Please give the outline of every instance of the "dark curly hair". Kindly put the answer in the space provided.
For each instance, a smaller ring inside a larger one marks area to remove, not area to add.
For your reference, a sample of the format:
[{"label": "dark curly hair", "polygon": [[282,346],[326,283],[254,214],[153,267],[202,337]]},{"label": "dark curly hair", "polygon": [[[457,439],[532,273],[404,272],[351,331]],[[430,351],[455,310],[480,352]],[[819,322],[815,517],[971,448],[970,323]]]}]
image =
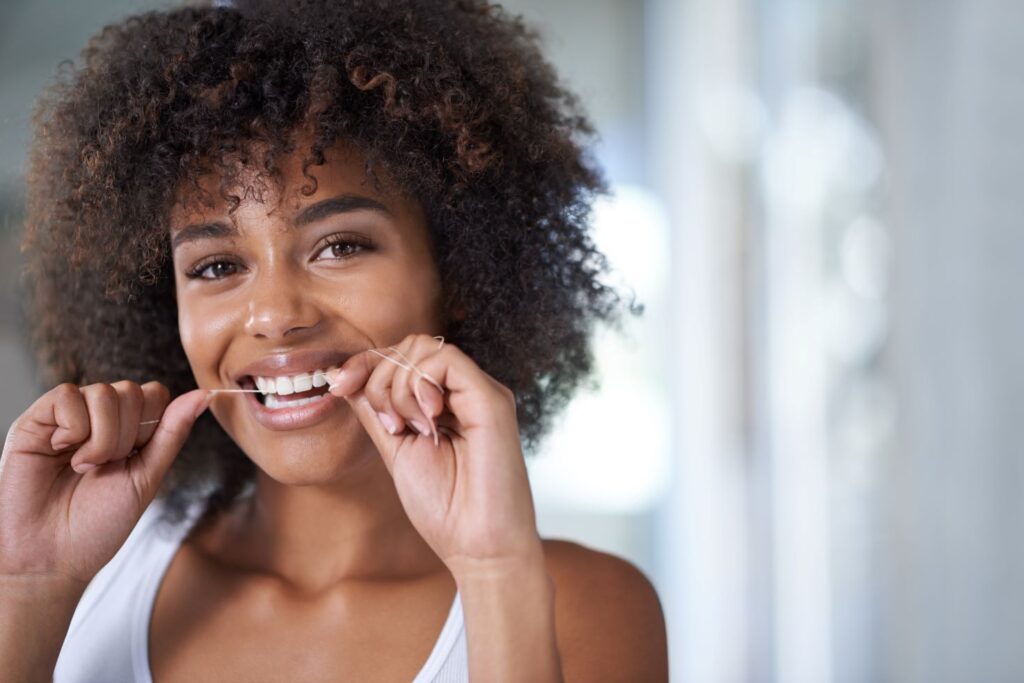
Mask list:
[{"label": "dark curly hair", "polygon": [[[231,188],[236,167],[228,161],[259,143],[261,172],[280,179],[275,160],[295,151],[300,132],[312,143],[302,150],[309,194],[316,190],[309,168],[324,163],[324,151],[338,140],[353,144],[365,157],[369,175],[376,168],[424,207],[441,277],[448,338],[515,394],[524,452],[532,454],[555,416],[584,382],[594,384],[590,334],[598,320],[620,328],[624,298],[600,279],[610,268],[587,234],[590,204],[607,187],[584,149],[594,133],[573,95],[565,90],[539,52],[537,34],[499,7],[474,0],[244,0],[229,7],[186,7],[142,14],[104,28],[41,97],[35,113],[35,141],[30,155],[26,235],[29,316],[41,377],[47,384],[160,380],[176,395],[196,386],[180,342],[169,243],[169,212],[184,186],[198,190],[198,176],[215,170]],[[170,519],[180,520],[191,503],[203,501],[203,522],[230,505],[253,478],[255,467],[208,413],[198,423],[160,490]]]}]

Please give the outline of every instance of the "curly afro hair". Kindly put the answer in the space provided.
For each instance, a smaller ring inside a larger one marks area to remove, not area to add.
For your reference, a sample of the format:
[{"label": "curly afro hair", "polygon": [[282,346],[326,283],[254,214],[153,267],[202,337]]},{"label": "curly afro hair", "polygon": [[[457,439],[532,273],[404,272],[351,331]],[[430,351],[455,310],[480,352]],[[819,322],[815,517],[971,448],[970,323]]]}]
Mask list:
[{"label": "curly afro hair", "polygon": [[[190,6],[141,14],[105,28],[84,48],[80,65],[69,67],[39,99],[29,168],[26,234],[28,311],[41,377],[47,384],[159,380],[176,395],[196,386],[179,338],[169,239],[169,208],[201,174],[216,170],[231,186],[232,157],[260,144],[262,171],[279,178],[274,159],[299,151],[306,169],[324,163],[324,151],[339,140],[353,145],[365,156],[368,174],[378,169],[424,207],[441,277],[449,339],[515,394],[524,452],[533,454],[554,417],[584,383],[594,384],[590,336],[597,321],[620,327],[625,301],[601,279],[610,268],[587,234],[590,204],[607,187],[584,149],[594,133],[575,97],[564,89],[540,53],[536,34],[499,7],[474,0],[243,0],[228,7]],[[197,425],[160,489],[170,519],[179,521],[194,502],[203,503],[202,523],[240,497],[256,468],[207,412]]]}]

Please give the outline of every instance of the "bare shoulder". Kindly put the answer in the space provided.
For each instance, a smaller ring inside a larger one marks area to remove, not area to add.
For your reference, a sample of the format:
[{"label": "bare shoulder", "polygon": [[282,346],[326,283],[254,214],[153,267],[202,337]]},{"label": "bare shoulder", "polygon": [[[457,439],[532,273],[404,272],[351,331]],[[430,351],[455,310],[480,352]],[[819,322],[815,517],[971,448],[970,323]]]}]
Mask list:
[{"label": "bare shoulder", "polygon": [[668,681],[665,622],[659,598],[649,579],[636,567],[625,559],[564,540],[543,540],[548,571],[555,585],[555,615],[557,638],[565,679],[569,683],[580,681]]}]

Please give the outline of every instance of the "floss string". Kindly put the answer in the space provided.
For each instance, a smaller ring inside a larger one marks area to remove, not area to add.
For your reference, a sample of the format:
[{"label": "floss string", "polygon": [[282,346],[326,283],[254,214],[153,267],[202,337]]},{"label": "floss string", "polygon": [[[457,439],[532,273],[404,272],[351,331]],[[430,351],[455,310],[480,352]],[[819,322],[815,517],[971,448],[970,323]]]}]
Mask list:
[{"label": "floss string", "polygon": [[[421,408],[424,404],[418,388],[420,380],[426,380],[435,386],[443,395],[446,391],[434,378],[420,370],[409,358],[394,346],[390,346],[386,348],[399,355],[406,363],[400,361],[373,348],[367,349],[382,358],[402,368],[417,373],[417,378],[414,384],[414,394]],[[210,394],[231,393],[262,393],[257,389],[249,390],[243,389],[211,389]],[[428,416],[435,446],[439,445],[438,429],[432,417]],[[443,335],[432,337],[439,341],[438,350],[442,348],[445,342]],[[141,421],[139,425],[157,424],[162,420],[151,420]],[[425,416],[427,411],[424,411]]]}]

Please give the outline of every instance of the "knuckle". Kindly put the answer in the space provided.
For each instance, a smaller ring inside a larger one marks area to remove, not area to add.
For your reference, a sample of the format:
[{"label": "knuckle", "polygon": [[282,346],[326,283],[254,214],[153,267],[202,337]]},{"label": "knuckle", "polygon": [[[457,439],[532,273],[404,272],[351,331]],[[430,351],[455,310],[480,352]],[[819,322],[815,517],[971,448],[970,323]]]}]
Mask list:
[{"label": "knuckle", "polygon": [[362,366],[362,370],[366,373],[371,374],[375,368],[371,358],[372,354],[368,351],[360,354],[358,357],[358,363]]},{"label": "knuckle", "polygon": [[137,401],[141,401],[144,395],[141,386],[135,382],[126,380],[115,383],[113,386],[117,392],[122,394],[128,398]]},{"label": "knuckle", "polygon": [[141,386],[143,393],[150,392],[155,399],[166,403],[170,401],[171,397],[170,390],[162,383],[158,381],[150,381]]},{"label": "knuckle", "polygon": [[379,406],[385,403],[386,399],[386,393],[378,382],[368,382],[364,388],[364,394],[374,406]]},{"label": "knuckle", "polygon": [[516,397],[514,392],[510,388],[503,384],[497,383],[498,391],[501,397],[515,409],[516,405]]},{"label": "knuckle", "polygon": [[59,406],[65,409],[75,405],[84,403],[84,397],[76,385],[68,383],[64,383],[55,387],[37,402],[41,405]]},{"label": "knuckle", "polygon": [[86,387],[86,390],[98,400],[103,402],[110,403],[117,400],[117,392],[113,385],[106,383],[97,383]]},{"label": "knuckle", "polygon": [[51,391],[52,397],[57,401],[64,402],[81,396],[78,386],[69,382],[65,382],[54,387]]},{"label": "knuckle", "polygon": [[397,375],[391,386],[391,392],[392,396],[403,397],[410,395],[412,393],[411,386],[411,381],[416,381],[419,376],[407,371],[405,376]]},{"label": "knuckle", "polygon": [[505,398],[510,400],[514,400],[514,394],[510,388],[504,384],[500,382],[495,381],[495,386],[498,392]]}]

